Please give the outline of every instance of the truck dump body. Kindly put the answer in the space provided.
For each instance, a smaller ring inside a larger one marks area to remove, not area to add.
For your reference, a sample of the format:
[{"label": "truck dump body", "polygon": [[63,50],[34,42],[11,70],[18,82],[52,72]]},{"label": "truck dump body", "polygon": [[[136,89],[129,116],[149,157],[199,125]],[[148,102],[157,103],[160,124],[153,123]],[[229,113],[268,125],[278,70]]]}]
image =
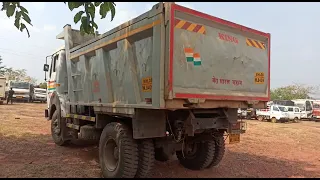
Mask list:
[{"label": "truck dump body", "polygon": [[[79,43],[75,40],[71,42],[66,42],[66,49],[70,48],[67,58],[67,69],[72,69],[68,74],[68,91],[71,103],[93,103],[117,106],[122,106],[140,108],[175,108],[174,101],[196,99],[238,101],[247,101],[256,100],[265,102],[269,100],[270,68],[270,35],[226,21],[171,3],[159,3],[151,10],[128,22],[98,37],[83,43]],[[71,39],[77,39],[70,28],[68,32]]]},{"label": "truck dump body", "polygon": [[269,64],[269,38],[268,34],[263,33],[240,26],[199,12],[173,4],[171,11],[171,21],[172,25],[170,31],[170,53],[169,82],[171,83],[173,94],[173,98],[196,98],[234,100],[247,100],[251,99],[263,101],[268,100]]}]

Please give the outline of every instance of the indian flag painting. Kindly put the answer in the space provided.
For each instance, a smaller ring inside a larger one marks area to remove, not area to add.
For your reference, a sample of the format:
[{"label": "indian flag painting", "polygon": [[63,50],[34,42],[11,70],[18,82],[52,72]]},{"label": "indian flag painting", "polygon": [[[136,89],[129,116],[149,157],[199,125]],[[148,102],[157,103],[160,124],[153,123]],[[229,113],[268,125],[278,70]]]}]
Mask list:
[{"label": "indian flag painting", "polygon": [[194,53],[193,49],[191,48],[184,48],[184,51],[187,63],[188,62],[194,62],[192,63],[196,66],[201,65],[201,61],[200,54],[198,53]]}]

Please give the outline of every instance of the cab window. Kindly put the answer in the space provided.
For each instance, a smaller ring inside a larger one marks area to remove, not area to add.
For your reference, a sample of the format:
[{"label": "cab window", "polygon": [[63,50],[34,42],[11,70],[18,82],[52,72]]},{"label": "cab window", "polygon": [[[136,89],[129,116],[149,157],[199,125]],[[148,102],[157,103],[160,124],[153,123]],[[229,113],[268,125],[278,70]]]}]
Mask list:
[{"label": "cab window", "polygon": [[291,107],[289,107],[288,110],[289,112],[293,112],[293,108]]},{"label": "cab window", "polygon": [[279,111],[279,109],[275,106],[273,106],[273,111]]},{"label": "cab window", "polygon": [[58,55],[55,55],[52,59],[52,60],[50,68],[50,78],[52,74],[54,72],[56,72],[56,63],[58,59]]},{"label": "cab window", "polygon": [[295,108],[295,112],[299,112],[299,109],[297,108]]}]

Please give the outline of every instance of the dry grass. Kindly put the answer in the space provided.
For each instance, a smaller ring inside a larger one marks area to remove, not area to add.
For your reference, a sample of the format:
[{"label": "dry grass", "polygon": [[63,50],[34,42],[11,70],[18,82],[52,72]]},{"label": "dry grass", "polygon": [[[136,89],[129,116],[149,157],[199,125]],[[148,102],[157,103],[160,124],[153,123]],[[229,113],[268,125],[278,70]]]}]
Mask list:
[{"label": "dry grass", "polygon": [[[248,121],[248,132],[241,137],[241,143],[232,145],[227,145],[227,151],[224,159],[218,167],[201,171],[192,171],[185,169],[175,160],[164,163],[157,162],[152,174],[153,177],[320,177],[320,147],[319,143],[320,135],[320,123],[312,122],[290,123],[283,124],[279,123],[274,124],[266,122],[253,121]],[[24,104],[0,105],[0,177],[100,177],[100,171],[98,163],[98,151],[96,146],[83,146],[59,147],[52,143],[50,132],[50,122],[45,120],[44,115],[45,104]]]}]

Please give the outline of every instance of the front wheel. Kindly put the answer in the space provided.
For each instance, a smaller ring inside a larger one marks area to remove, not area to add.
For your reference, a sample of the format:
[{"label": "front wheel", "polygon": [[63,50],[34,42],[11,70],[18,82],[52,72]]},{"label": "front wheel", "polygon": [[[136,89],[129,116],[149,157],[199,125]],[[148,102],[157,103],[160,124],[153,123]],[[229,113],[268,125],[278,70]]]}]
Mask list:
[{"label": "front wheel", "polygon": [[138,146],[137,142],[133,139],[131,130],[125,125],[121,123],[113,122],[105,126],[100,138],[99,147],[99,159],[103,177],[106,178],[134,178],[137,172],[138,166]]},{"label": "front wheel", "polygon": [[278,120],[274,117],[271,118],[271,123],[276,123],[277,121]]},{"label": "front wheel", "polygon": [[70,140],[65,140],[63,139],[63,135],[62,124],[60,114],[57,109],[55,111],[52,117],[51,124],[51,132],[54,143],[60,146],[64,146],[68,144],[69,144]]}]

